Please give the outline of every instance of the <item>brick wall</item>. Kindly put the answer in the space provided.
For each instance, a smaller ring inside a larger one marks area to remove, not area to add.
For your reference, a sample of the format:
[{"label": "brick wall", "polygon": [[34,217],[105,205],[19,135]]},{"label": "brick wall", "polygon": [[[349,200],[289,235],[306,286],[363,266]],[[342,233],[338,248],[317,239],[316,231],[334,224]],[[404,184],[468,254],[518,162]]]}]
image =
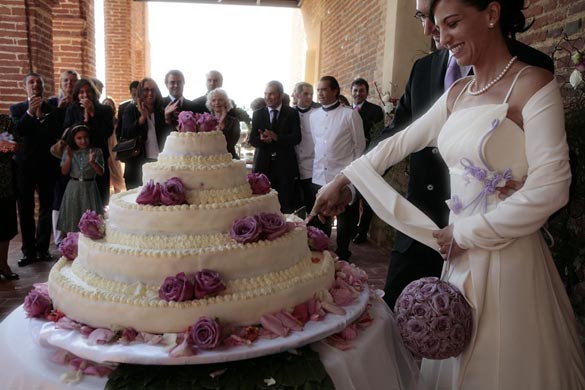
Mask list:
[{"label": "brick wall", "polygon": [[95,77],[96,72],[95,65],[95,35],[94,4],[93,0],[60,0],[58,5],[53,10],[53,46],[54,68],[55,90],[58,91],[60,74],[65,70],[72,69],[77,71],[81,77]]},{"label": "brick wall", "polygon": [[135,79],[139,80],[148,75],[147,46],[147,39],[146,20],[147,16],[145,3],[128,0],[104,0],[104,8],[105,24],[106,80],[108,95],[112,96],[118,103],[129,98],[128,84]]},{"label": "brick wall", "polygon": [[57,4],[52,0],[30,0],[26,2],[22,0],[3,0],[0,6],[0,113],[8,113],[10,105],[24,100],[26,96],[21,81],[24,75],[32,70],[44,76],[47,96],[53,93],[53,66],[51,9]]},{"label": "brick wall", "polygon": [[[585,0],[532,0],[529,7],[525,10],[525,14],[528,20],[534,20],[534,23],[530,29],[517,37],[521,41],[539,49],[544,52],[550,55],[553,51],[556,44],[560,42],[564,33],[567,33],[570,38],[574,39],[578,37],[585,38]],[[566,60],[567,52],[559,52],[555,54],[556,74],[564,77],[572,70],[567,67],[568,60]]]},{"label": "brick wall", "polygon": [[373,88],[373,82],[381,83],[383,70],[383,65],[386,7],[387,0],[379,0],[357,1],[351,0],[304,0],[302,10],[305,27],[310,35],[312,31],[316,31],[320,34],[318,55],[318,73],[316,78],[326,75],[334,75],[341,85],[341,93],[349,97],[349,87],[353,79],[357,77],[364,77]]}]

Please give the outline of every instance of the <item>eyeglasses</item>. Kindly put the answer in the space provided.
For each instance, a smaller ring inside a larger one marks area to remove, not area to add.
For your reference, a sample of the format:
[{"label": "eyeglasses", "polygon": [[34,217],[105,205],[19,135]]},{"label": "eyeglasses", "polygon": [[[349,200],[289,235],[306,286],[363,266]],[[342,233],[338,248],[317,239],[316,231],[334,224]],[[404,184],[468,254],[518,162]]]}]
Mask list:
[{"label": "eyeglasses", "polygon": [[416,11],[414,17],[421,22],[421,23],[426,22],[427,19],[429,19],[429,17],[430,16],[426,15],[420,11]]}]

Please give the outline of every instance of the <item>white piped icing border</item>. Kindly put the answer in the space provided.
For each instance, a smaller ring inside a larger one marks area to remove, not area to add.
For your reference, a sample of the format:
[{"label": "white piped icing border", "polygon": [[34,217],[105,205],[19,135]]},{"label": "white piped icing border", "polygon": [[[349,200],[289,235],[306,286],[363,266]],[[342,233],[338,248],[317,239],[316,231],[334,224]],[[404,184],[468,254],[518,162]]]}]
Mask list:
[{"label": "white piped icing border", "polygon": [[[151,162],[143,164],[143,171],[153,172],[154,171],[174,172],[187,171],[194,171],[194,166],[187,164],[182,164],[178,163],[170,165],[162,164],[157,161],[155,162]],[[246,163],[236,160],[231,160],[230,162],[226,162],[209,165],[205,165],[197,166],[196,169],[198,171],[215,171],[228,168],[235,165],[241,165]]]},{"label": "white piped icing border", "polygon": [[245,184],[237,187],[225,189],[195,190],[187,191],[187,202],[190,204],[203,204],[224,203],[252,197],[252,191],[249,184]]},{"label": "white piped icing border", "polygon": [[228,164],[232,162],[233,158],[229,152],[225,154],[207,156],[184,156],[164,155],[160,154],[158,160],[156,163],[157,166],[167,167],[172,165],[177,166],[188,166],[194,169],[199,169],[206,166],[211,166],[221,164]]},{"label": "white piped icing border", "polygon": [[[179,302],[166,301],[158,299],[158,290],[161,286],[149,286],[139,283],[127,284],[104,279],[81,268],[77,267],[64,257],[59,260],[52,269],[49,276],[50,283],[65,289],[71,293],[85,297],[93,301],[101,301],[122,303],[140,307],[176,307],[180,308],[203,307],[227,302],[242,301],[272,294],[320,277],[329,272],[334,265],[332,260],[325,258],[315,265],[309,256],[291,267],[285,270],[263,275],[255,278],[228,283],[226,291],[221,295],[198,300]],[[325,290],[330,286],[323,286]]]},{"label": "white piped icing border", "polygon": [[[105,244],[115,244],[138,249],[173,250],[182,250],[206,247],[217,247],[229,245],[235,243],[228,234],[219,233],[215,234],[197,235],[180,234],[176,235],[136,234],[122,232],[118,231],[112,226],[107,225],[107,234],[105,241],[102,245],[105,252],[110,252],[114,249]],[[80,237],[80,240],[86,241],[86,245],[94,248],[99,246],[99,241],[95,242],[85,237]]]},{"label": "white piped icing border", "polygon": [[113,195],[111,201],[116,203],[117,206],[123,209],[146,212],[167,213],[171,213],[185,211],[203,210],[224,209],[234,208],[271,198],[277,197],[277,193],[272,189],[270,193],[261,195],[255,195],[249,198],[241,199],[225,202],[218,203],[181,205],[161,206],[142,205],[123,199],[130,195],[135,195],[131,198],[135,199],[139,189],[133,189],[126,192]]},{"label": "white piped icing border", "polygon": [[[233,300],[231,296],[252,297],[269,294],[273,291],[272,289],[274,285],[288,286],[303,280],[308,280],[314,277],[318,277],[319,273],[314,276],[310,256],[306,256],[289,268],[251,278],[246,278],[230,281],[224,281],[226,289],[218,298],[218,300]],[[71,266],[72,273],[87,286],[105,296],[116,295],[129,296],[130,303],[137,304],[133,299],[138,299],[140,305],[144,305],[144,298],[158,300],[158,291],[161,285],[150,285],[140,282],[126,283],[105,279],[94,273],[80,266],[74,261]],[[203,300],[197,300],[185,302],[197,306],[205,305],[210,298]]]}]

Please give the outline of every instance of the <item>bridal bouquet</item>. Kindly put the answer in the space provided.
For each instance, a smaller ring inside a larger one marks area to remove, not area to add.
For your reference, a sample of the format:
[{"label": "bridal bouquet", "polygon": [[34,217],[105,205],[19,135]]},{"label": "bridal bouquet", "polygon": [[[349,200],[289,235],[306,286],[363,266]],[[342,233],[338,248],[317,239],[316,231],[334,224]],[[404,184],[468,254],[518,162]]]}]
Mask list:
[{"label": "bridal bouquet", "polygon": [[429,359],[441,360],[460,355],[471,339],[472,329],[472,312],[471,308],[461,293],[452,285],[435,277],[426,277],[412,282],[403,290],[396,302],[395,309],[397,326],[406,347],[416,355]]}]

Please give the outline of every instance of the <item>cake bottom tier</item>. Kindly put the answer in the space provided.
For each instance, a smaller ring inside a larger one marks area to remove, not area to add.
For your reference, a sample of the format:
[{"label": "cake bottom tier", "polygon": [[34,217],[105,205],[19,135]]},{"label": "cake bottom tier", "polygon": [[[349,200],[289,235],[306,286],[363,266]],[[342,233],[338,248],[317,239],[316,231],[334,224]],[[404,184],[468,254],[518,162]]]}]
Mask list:
[{"label": "cake bottom tier", "polygon": [[49,292],[55,308],[66,314],[69,318],[93,327],[99,327],[115,329],[131,327],[139,331],[155,333],[177,333],[185,331],[202,316],[217,318],[223,324],[245,325],[258,324],[262,315],[293,307],[325,292],[333,285],[335,270],[334,261],[327,251],[319,261],[315,262],[308,258],[287,270],[239,283],[243,287],[236,291],[228,286],[222,295],[198,300],[179,302],[168,302],[160,299],[152,294],[153,287],[139,284],[127,285],[116,282],[109,284],[103,281],[88,280],[80,278],[69,260],[61,258],[52,269],[49,276]]}]

